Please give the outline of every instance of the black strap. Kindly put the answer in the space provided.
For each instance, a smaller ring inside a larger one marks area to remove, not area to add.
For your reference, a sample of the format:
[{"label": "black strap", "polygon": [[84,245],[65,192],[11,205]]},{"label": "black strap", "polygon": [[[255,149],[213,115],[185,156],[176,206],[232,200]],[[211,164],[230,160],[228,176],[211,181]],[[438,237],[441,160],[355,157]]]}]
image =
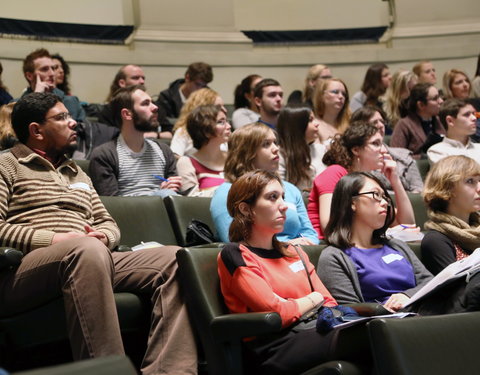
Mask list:
[{"label": "black strap", "polygon": [[308,271],[307,265],[301,252],[300,250],[296,247],[300,245],[293,245],[297,253],[300,258],[303,265],[311,288],[311,291],[313,292],[315,291]]}]

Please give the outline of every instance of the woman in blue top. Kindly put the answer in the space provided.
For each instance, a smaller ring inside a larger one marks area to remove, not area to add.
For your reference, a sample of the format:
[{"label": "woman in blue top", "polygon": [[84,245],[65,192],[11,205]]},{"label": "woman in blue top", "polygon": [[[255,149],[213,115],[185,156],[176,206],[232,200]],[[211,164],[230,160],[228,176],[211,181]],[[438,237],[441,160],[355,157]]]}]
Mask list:
[{"label": "woman in blue top", "polygon": [[[218,187],[211,201],[210,210],[219,238],[223,242],[229,242],[228,231],[232,219],[227,210],[227,196],[232,183],[245,173],[257,169],[261,169],[276,173],[279,166],[279,150],[275,133],[268,127],[262,124],[257,123],[248,125],[236,130],[229,139],[228,146],[228,155],[225,163],[224,172],[226,182]],[[309,220],[300,191],[290,183],[282,181],[285,194],[285,201],[288,207],[286,214],[286,220],[283,231],[276,237],[281,241],[297,244],[311,245],[320,243],[318,237]]]},{"label": "woman in blue top", "polygon": [[317,270],[321,279],[338,303],[380,302],[388,309],[396,311],[402,308],[414,293],[433,277],[406,244],[400,241],[386,239],[385,232],[395,218],[395,212],[392,202],[384,185],[373,174],[366,172],[354,172],[343,177],[337,184],[333,193],[330,218],[325,231],[325,239],[330,245],[321,254]]}]

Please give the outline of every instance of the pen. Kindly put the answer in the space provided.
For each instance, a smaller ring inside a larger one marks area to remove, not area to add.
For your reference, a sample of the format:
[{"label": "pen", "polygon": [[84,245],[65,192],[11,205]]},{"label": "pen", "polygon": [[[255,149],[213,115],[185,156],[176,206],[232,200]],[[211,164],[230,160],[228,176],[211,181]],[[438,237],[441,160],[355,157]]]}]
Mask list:
[{"label": "pen", "polygon": [[153,177],[160,180],[165,182],[169,182],[169,180],[161,176],[152,174]]}]

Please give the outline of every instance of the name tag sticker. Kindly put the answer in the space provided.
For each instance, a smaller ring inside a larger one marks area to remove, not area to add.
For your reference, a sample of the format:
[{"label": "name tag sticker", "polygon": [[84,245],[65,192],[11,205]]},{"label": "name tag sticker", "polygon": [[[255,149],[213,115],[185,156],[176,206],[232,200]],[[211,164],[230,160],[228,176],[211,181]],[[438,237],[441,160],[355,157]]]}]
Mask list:
[{"label": "name tag sticker", "polygon": [[298,271],[304,270],[304,268],[303,264],[301,260],[298,261],[289,265],[290,269],[294,272],[300,272]]},{"label": "name tag sticker", "polygon": [[383,257],[382,256],[382,260],[387,264],[389,264],[393,262],[398,260],[402,260],[403,258],[404,257],[399,254],[389,254]]},{"label": "name tag sticker", "polygon": [[71,189],[80,189],[82,190],[91,191],[91,190],[88,184],[82,182],[79,182],[77,183],[72,184],[68,187]]}]

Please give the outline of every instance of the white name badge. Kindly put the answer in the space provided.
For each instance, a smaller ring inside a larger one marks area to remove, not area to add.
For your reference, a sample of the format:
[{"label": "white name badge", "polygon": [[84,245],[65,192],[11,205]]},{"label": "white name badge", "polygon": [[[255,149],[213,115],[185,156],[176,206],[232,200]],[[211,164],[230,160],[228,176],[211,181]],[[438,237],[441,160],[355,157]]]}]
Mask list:
[{"label": "white name badge", "polygon": [[403,258],[404,257],[399,254],[389,254],[383,257],[382,256],[382,260],[387,264],[389,264],[393,262],[398,260],[402,260]]},{"label": "white name badge", "polygon": [[88,184],[81,182],[76,183],[72,184],[68,187],[71,189],[80,189],[84,190],[89,191],[91,190]]},{"label": "white name badge", "polygon": [[304,268],[303,264],[301,260],[298,261],[289,265],[290,269],[294,272],[300,272],[298,271],[304,270]]}]

